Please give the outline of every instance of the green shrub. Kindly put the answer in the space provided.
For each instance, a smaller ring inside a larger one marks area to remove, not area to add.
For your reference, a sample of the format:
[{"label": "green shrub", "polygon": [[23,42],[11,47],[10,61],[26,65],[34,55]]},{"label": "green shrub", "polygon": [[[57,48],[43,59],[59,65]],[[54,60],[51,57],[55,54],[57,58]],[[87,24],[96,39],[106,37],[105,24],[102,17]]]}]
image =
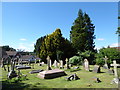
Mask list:
[{"label": "green shrub", "polygon": [[81,65],[82,63],[82,57],[78,56],[74,56],[69,59],[69,63],[73,65]]}]

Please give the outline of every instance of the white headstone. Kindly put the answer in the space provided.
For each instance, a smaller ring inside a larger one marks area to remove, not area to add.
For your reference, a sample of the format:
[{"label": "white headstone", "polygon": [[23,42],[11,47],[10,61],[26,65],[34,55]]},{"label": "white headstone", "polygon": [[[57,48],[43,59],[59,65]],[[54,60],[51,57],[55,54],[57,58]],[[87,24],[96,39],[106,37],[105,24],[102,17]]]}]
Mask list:
[{"label": "white headstone", "polygon": [[54,67],[58,67],[58,63],[55,59],[53,66],[54,64]]},{"label": "white headstone", "polygon": [[114,67],[114,73],[116,79],[118,77],[117,70],[117,66],[120,66],[120,64],[117,64],[116,61],[115,59],[113,62],[114,63],[110,65]]},{"label": "white headstone", "polygon": [[84,69],[87,71],[89,71],[89,63],[87,59],[84,59]]},{"label": "white headstone", "polygon": [[63,62],[64,61],[60,60],[60,68],[63,68]]}]

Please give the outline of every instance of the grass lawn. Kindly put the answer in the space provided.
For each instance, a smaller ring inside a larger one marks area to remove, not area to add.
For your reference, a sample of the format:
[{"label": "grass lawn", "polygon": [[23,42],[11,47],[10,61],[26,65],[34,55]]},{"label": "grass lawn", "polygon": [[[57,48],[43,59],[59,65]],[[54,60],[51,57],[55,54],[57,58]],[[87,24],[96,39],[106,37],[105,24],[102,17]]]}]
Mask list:
[{"label": "grass lawn", "polygon": [[[0,80],[2,79],[2,83],[3,89],[7,89],[7,90],[11,88],[19,88],[27,90],[30,89],[48,88],[118,88],[118,85],[116,84],[110,84],[112,79],[115,77],[112,75],[107,74],[109,73],[104,73],[108,71],[107,70],[102,68],[101,69],[102,73],[96,73],[90,72],[83,70],[83,68],[84,67],[80,66],[80,70],[76,71],[70,70],[72,69],[68,70],[62,69],[66,71],[67,76],[59,77],[60,78],[48,79],[41,79],[37,77],[37,74],[39,73],[33,74],[29,74],[30,71],[33,70],[33,69],[27,69],[21,70],[21,73],[27,75],[27,80],[25,80],[15,83],[10,83],[8,79],[7,81],[7,73],[9,72],[2,70],[4,69],[0,67],[0,68],[2,72],[2,77],[0,75]],[[66,77],[72,74],[74,74],[75,72],[80,79],[79,80],[71,81],[66,81],[65,78]],[[45,70],[46,69],[46,65],[42,66],[38,66],[37,63],[34,67],[34,71],[35,70],[41,69]],[[92,79],[92,77],[97,77],[102,81],[99,83],[95,83]],[[92,64],[90,67],[91,71],[93,68]],[[54,69],[54,67],[51,68]]]}]

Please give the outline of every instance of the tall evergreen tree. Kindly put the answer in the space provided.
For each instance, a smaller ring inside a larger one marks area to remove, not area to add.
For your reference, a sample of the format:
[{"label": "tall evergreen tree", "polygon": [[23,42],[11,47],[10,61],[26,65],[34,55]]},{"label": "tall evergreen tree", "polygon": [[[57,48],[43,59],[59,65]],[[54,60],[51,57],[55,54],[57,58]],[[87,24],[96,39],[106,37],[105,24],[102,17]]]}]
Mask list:
[{"label": "tall evergreen tree", "polygon": [[94,46],[95,48],[94,41],[95,37],[94,34],[94,30],[95,26],[91,23],[93,21],[91,21],[89,16],[88,15],[88,14],[82,12],[82,10],[79,10],[78,15],[78,16],[74,22],[72,27],[71,28],[70,35],[70,39],[73,45],[73,46],[77,51],[78,53],[78,51],[83,52],[87,50],[94,51]]}]

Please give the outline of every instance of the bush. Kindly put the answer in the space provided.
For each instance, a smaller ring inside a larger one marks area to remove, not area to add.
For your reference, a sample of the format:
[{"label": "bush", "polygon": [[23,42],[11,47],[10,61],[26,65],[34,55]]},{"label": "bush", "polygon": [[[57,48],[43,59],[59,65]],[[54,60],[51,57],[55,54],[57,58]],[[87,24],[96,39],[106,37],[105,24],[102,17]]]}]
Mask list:
[{"label": "bush", "polygon": [[81,65],[82,63],[82,57],[78,56],[74,56],[69,59],[69,63],[73,65]]}]

